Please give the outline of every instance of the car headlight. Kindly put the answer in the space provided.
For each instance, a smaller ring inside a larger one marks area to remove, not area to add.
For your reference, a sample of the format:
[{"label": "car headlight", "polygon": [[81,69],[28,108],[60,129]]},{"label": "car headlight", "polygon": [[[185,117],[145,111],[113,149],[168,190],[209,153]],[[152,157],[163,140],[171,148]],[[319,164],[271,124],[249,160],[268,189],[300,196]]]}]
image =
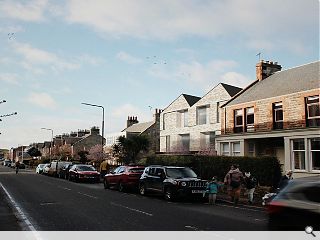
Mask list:
[{"label": "car headlight", "polygon": [[179,183],[177,181],[173,180],[172,183],[173,185],[177,185]]},{"label": "car headlight", "polygon": [[187,185],[186,182],[181,182],[181,186],[185,187]]}]

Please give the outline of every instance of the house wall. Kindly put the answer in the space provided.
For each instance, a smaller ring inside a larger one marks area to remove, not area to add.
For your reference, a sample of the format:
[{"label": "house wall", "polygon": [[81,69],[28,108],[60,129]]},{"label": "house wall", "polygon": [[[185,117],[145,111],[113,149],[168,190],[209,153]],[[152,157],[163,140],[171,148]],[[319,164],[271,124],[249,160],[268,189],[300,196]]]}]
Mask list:
[{"label": "house wall", "polygon": [[[166,136],[170,136],[170,147],[171,151],[180,151],[179,147],[181,143],[180,135],[185,134],[189,134],[190,138],[190,151],[197,151],[201,150],[201,134],[205,132],[213,132],[217,135],[220,134],[221,125],[220,123],[220,119],[217,115],[217,105],[221,106],[225,102],[230,99],[230,96],[221,84],[219,84],[213,89],[209,92],[196,103],[190,107],[186,100],[182,95],[177,99],[166,109],[161,113],[160,120],[160,152],[166,152]],[[208,122],[205,124],[197,125],[197,108],[202,106],[208,106],[207,112],[208,116]],[[186,127],[180,125],[180,112],[178,112],[182,110],[188,110],[188,123]],[[163,129],[163,122],[165,122],[165,129]]]},{"label": "house wall", "polygon": [[76,142],[72,147],[72,154],[73,156],[77,155],[79,151],[84,151],[82,150],[88,151],[94,146],[99,144],[100,146],[102,142],[102,137],[103,136],[94,134],[95,135],[91,135],[85,138],[80,141]]}]

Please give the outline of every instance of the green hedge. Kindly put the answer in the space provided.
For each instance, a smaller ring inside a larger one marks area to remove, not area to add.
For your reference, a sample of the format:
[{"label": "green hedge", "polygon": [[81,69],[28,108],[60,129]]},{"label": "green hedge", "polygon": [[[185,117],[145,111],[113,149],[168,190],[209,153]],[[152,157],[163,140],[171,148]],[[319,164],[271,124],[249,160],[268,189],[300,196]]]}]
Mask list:
[{"label": "green hedge", "polygon": [[277,158],[268,156],[264,157],[239,157],[217,156],[208,156],[186,155],[156,155],[148,157],[145,162],[147,166],[156,164],[156,165],[179,166],[187,166],[193,169],[201,178],[206,179],[210,179],[214,176],[217,176],[220,181],[224,181],[223,180],[226,174],[229,170],[232,164],[239,164],[239,168],[243,173],[250,171],[258,180],[260,185],[267,186],[277,186],[281,176],[281,167],[279,162]]}]

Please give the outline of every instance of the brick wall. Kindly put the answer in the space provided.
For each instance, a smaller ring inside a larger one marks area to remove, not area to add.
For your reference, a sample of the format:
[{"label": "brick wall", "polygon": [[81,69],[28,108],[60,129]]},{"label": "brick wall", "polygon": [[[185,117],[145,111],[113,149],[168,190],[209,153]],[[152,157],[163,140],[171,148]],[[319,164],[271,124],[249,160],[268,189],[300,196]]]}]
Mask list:
[{"label": "brick wall", "polygon": [[254,107],[254,131],[257,132],[273,131],[273,113],[272,104],[278,102],[282,102],[283,106],[283,129],[294,129],[305,128],[306,126],[305,98],[309,96],[319,95],[319,89],[309,91],[291,94],[267,99],[259,100],[252,102],[234,105],[225,107],[222,111],[221,118],[222,116],[221,123],[222,134],[230,134],[234,133],[234,110],[239,109],[243,109],[249,107]]}]

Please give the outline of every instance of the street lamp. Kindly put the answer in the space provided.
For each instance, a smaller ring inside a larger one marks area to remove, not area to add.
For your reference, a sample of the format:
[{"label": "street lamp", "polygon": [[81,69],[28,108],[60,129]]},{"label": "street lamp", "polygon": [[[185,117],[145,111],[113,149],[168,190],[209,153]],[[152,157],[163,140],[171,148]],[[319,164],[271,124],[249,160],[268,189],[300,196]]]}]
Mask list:
[{"label": "street lamp", "polygon": [[53,138],[53,130],[48,128],[41,128],[42,130],[46,130],[51,131],[51,143],[52,145],[50,147],[49,158],[50,156],[50,163],[52,159],[52,152]]},{"label": "street lamp", "polygon": [[101,142],[102,148],[102,153],[101,157],[102,159],[100,160],[103,160],[103,154],[104,138],[104,107],[100,105],[93,104],[87,103],[81,103],[81,104],[94,107],[102,108],[102,138]]}]

